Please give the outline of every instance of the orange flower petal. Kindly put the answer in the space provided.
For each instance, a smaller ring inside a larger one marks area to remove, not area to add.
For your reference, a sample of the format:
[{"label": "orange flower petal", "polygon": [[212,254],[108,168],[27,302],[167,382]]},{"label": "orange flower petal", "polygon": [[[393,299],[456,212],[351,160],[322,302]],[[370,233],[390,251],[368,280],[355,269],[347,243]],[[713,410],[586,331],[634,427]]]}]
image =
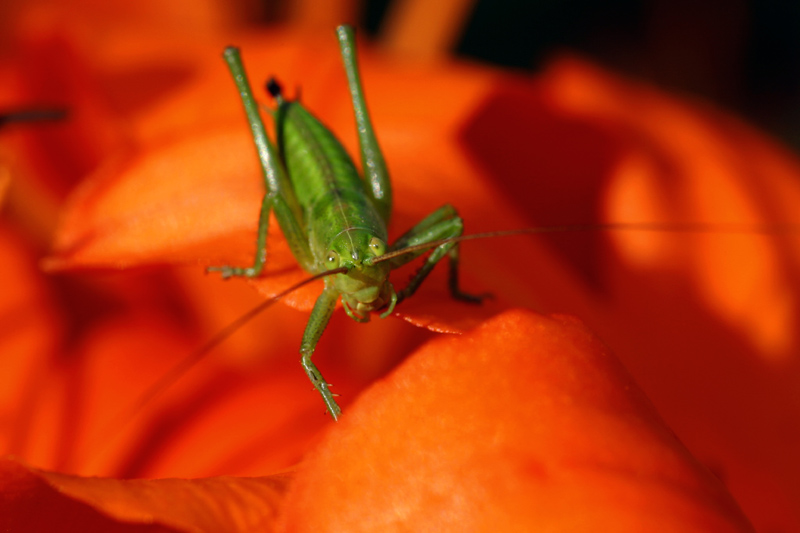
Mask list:
[{"label": "orange flower petal", "polygon": [[36,434],[34,421],[41,408],[41,400],[37,395],[42,382],[46,382],[50,367],[53,363],[64,327],[51,306],[49,290],[35,270],[35,261],[32,251],[25,246],[19,236],[4,224],[0,224],[0,278],[6,281],[0,293],[0,358],[3,370],[0,374],[0,453],[21,453],[35,446],[40,436]]},{"label": "orange flower petal", "polygon": [[721,483],[693,458],[664,424],[645,397],[610,352],[573,317],[545,317],[525,311],[511,311],[460,337],[443,337],[424,346],[384,381],[373,386],[345,415],[301,467],[287,497],[281,531],[405,531],[412,529],[481,531],[593,530],[640,531],[752,531],[751,527]]},{"label": "orange flower petal", "polygon": [[268,529],[273,524],[290,476],[285,475],[257,478],[235,478],[225,477],[194,480],[171,479],[155,480],[124,480],[97,478],[83,478],[33,469],[13,460],[3,459],[0,463],[0,526],[9,531],[174,531],[251,531]]},{"label": "orange flower petal", "polygon": [[[787,401],[799,387],[800,295],[795,274],[800,266],[800,239],[795,235],[724,235],[712,233],[696,235],[640,234],[611,234],[614,251],[597,264],[603,269],[598,296],[609,295],[608,302],[580,314],[615,350],[671,426],[695,455],[719,472],[758,529],[797,529],[800,521],[794,502],[800,492],[800,457],[793,451],[800,436],[787,421],[800,416],[797,402]],[[702,103],[677,101],[645,85],[624,82],[581,62],[565,61],[554,66],[548,79],[550,95],[564,112],[590,124],[614,125],[611,135],[619,144],[619,156],[609,174],[603,208],[610,220],[663,220],[750,223],[794,223],[800,199],[800,164],[794,156],[758,132]]]},{"label": "orange flower petal", "polygon": [[[89,323],[64,346],[49,346],[59,339],[48,330],[21,327],[4,340],[7,384],[0,395],[3,427],[0,453],[13,453],[38,468],[78,474],[126,477],[206,476],[227,474],[254,475],[282,470],[296,463],[315,442],[320,429],[332,422],[298,362],[298,349],[307,315],[284,307],[273,307],[210,354],[199,364],[169,383],[169,387],[142,406],[139,402],[143,394],[221,328],[261,299],[243,284],[225,283],[188,269],[183,275],[174,274],[166,292],[191,294],[181,302],[151,302],[148,295]],[[372,380],[386,372],[409,352],[430,337],[430,333],[394,319],[359,325],[342,314],[332,318],[330,333],[322,338],[315,360],[347,407]],[[48,323],[47,313],[38,314],[34,323]],[[9,254],[8,273],[14,272]],[[26,275],[18,275],[21,288]]]},{"label": "orange flower petal", "polygon": [[[258,213],[262,191],[251,142],[246,129],[242,127],[202,133],[113,165],[82,185],[72,200],[73,208],[68,210],[55,243],[56,256],[47,264],[53,269],[88,265],[120,267],[142,264],[144,258],[151,263],[181,262],[197,258],[191,253],[199,241],[206,245],[212,260],[228,252],[234,260],[247,261],[244,243],[230,237],[238,230],[246,230],[248,248],[253,248],[255,229],[252,224],[253,213]],[[213,244],[216,240],[220,246],[229,243],[221,254]]]}]

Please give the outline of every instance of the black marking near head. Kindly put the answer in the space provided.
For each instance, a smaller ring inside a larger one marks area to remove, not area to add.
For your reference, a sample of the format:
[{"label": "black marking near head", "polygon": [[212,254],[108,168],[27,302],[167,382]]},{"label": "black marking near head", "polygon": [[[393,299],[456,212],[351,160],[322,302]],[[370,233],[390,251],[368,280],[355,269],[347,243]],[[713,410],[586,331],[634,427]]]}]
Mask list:
[{"label": "black marking near head", "polygon": [[282,87],[273,76],[266,82],[266,89],[272,98],[276,99],[282,96]]}]

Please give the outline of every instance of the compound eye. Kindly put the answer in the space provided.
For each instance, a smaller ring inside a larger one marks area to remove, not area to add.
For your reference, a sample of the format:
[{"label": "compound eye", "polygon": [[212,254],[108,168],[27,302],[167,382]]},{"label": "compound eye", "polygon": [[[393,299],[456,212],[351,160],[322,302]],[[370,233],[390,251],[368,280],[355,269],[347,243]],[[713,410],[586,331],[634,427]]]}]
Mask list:
[{"label": "compound eye", "polygon": [[340,261],[339,254],[331,249],[327,255],[325,261],[325,267],[327,270],[331,270],[335,269],[339,267]]},{"label": "compound eye", "polygon": [[374,236],[369,243],[369,247],[372,252],[374,256],[378,257],[384,254],[386,250],[386,244],[380,239]]}]

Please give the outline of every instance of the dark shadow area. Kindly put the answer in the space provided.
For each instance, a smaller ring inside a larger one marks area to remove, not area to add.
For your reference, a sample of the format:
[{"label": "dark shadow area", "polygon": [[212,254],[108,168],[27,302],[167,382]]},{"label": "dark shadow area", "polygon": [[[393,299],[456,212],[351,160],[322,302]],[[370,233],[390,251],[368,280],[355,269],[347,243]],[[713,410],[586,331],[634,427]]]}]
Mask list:
[{"label": "dark shadow area", "polygon": [[[464,124],[460,137],[464,150],[478,167],[482,169],[502,192],[528,216],[528,226],[545,226],[599,223],[601,192],[618,157],[619,149],[613,135],[598,124],[556,113],[542,99],[530,96],[537,90],[535,84],[522,82],[516,87],[511,84],[500,85]],[[606,236],[601,232],[543,234],[541,238],[595,291],[603,293],[600,255],[609,253],[604,243]]]},{"label": "dark shadow area", "polygon": [[[702,2],[683,0],[611,0],[604,2],[589,0],[477,0],[454,50],[460,56],[511,68],[535,70],[559,52],[571,51],[617,71],[651,81],[669,90],[689,93],[721,104],[780,137],[796,149],[800,148],[800,35],[796,28],[800,15],[800,3],[775,0],[709,0]],[[368,34],[379,34],[383,17],[390,12],[392,0],[370,0],[365,2],[363,23]]]}]

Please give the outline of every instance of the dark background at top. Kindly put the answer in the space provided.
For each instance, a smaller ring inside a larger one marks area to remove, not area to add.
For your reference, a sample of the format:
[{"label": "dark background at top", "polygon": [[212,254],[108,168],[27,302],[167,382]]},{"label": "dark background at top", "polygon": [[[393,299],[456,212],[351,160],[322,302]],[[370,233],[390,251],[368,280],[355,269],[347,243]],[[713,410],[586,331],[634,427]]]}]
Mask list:
[{"label": "dark background at top", "polygon": [[[571,50],[613,69],[655,82],[663,88],[701,96],[732,110],[784,140],[800,152],[800,1],[693,0],[478,0],[455,50],[459,55],[503,66],[535,70],[555,52]],[[368,33],[377,33],[391,0],[367,0],[364,26]]]}]

